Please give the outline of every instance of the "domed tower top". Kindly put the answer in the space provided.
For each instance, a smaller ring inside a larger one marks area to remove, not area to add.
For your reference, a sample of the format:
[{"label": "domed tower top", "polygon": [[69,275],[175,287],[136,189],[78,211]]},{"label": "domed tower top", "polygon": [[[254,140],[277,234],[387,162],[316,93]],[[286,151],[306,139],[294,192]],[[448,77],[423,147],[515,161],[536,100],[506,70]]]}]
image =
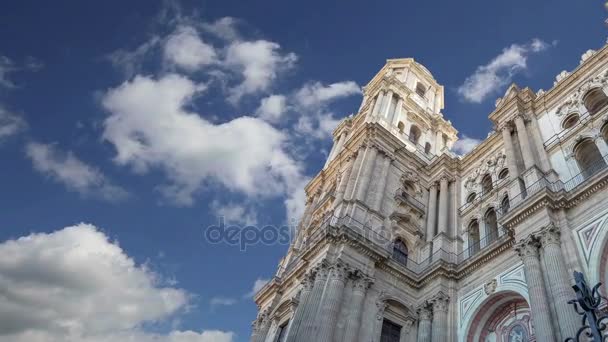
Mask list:
[{"label": "domed tower top", "polygon": [[363,101],[359,112],[366,116],[366,122],[379,122],[408,145],[426,155],[439,155],[448,151],[457,140],[457,131],[450,122],[444,119],[441,111],[444,107],[444,87],[437,82],[428,69],[411,58],[403,58],[399,59],[388,59],[386,63],[381,69],[363,89]]}]

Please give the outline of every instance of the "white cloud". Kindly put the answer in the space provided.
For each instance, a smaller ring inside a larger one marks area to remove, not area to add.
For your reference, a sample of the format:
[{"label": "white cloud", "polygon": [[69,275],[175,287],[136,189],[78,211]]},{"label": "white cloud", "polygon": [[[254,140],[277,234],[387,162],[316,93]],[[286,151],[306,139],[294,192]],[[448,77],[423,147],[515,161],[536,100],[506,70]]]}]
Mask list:
[{"label": "white cloud", "polygon": [[256,93],[267,90],[280,73],[293,67],[298,57],[293,53],[282,54],[280,51],[280,45],[276,43],[264,40],[259,40],[255,41],[234,41],[227,47],[225,64],[234,71],[238,71],[243,77],[243,81],[237,86],[231,89],[231,93],[229,98],[232,103],[237,102],[243,95]]},{"label": "white cloud", "polygon": [[239,34],[236,25],[239,21],[235,18],[231,17],[224,17],[217,20],[212,23],[203,23],[202,26],[204,30],[213,34],[225,40],[232,41],[239,39]]},{"label": "white cloud", "polygon": [[220,306],[231,306],[236,304],[237,300],[233,298],[223,297],[214,297],[210,299],[210,305],[212,309],[212,310],[217,307]]},{"label": "white cloud", "polygon": [[245,205],[234,203],[221,204],[219,201],[215,200],[210,203],[210,208],[213,213],[218,219],[223,217],[225,224],[231,224],[254,225],[257,223],[257,213],[251,208],[246,207]]},{"label": "white cloud", "polygon": [[482,142],[482,140],[468,137],[465,134],[463,137],[455,142],[452,148],[452,149],[456,154],[460,155],[464,155],[468,153],[472,150],[478,145]]},{"label": "white cloud", "polygon": [[26,154],[31,160],[35,169],[41,173],[64,185],[69,189],[77,192],[85,196],[89,196],[111,201],[115,201],[124,199],[129,195],[125,190],[111,183],[98,169],[83,162],[74,156],[71,152],[65,153],[61,151],[52,145],[31,142],[26,145]]},{"label": "white cloud", "polygon": [[325,139],[330,137],[333,131],[340,121],[340,119],[335,118],[334,113],[328,110],[328,104],[339,99],[362,93],[360,88],[354,81],[345,81],[324,85],[319,82],[307,83],[294,93],[294,105],[300,116],[295,126],[295,130],[302,135],[319,139]]},{"label": "white cloud", "polygon": [[15,88],[16,86],[9,77],[10,73],[11,73],[17,70],[17,68],[12,60],[5,56],[0,55],[0,86],[7,88]]},{"label": "white cloud", "polygon": [[160,168],[168,176],[168,182],[161,189],[164,194],[178,204],[192,205],[194,194],[206,185],[218,183],[230,190],[244,193],[251,196],[272,196],[292,193],[301,180],[300,167],[284,150],[286,136],[262,120],[250,117],[240,117],[228,122],[215,125],[185,108],[203,88],[183,76],[169,74],[157,80],[147,77],[139,76],[106,93],[101,103],[111,115],[105,120],[103,138],[114,145],[117,153],[115,162],[122,165],[130,165],[138,172],[143,173],[152,168]]},{"label": "white cloud", "polygon": [[81,223],[50,233],[33,234],[0,243],[0,335],[0,340],[16,342],[103,342],[118,341],[209,342],[232,341],[234,333],[209,330],[200,332],[174,330],[166,333],[149,333],[141,328],[144,323],[162,322],[185,312],[188,307],[191,296],[184,290],[164,285],[161,276],[136,263],[115,243],[110,242],[106,236],[93,225]]},{"label": "white cloud", "polygon": [[306,84],[296,92],[295,97],[297,103],[303,107],[318,107],[338,99],[362,93],[360,87],[354,81],[345,81],[324,85],[319,82],[315,82]]},{"label": "white cloud", "polygon": [[473,74],[467,78],[457,91],[463,97],[465,101],[476,103],[480,103],[490,95],[495,93],[512,81],[513,76],[527,68],[527,60],[530,55],[546,50],[550,45],[538,39],[533,39],[530,43],[522,45],[514,44],[506,48],[486,65],[479,66]]},{"label": "white cloud", "polygon": [[0,105],[0,143],[5,139],[18,133],[27,127],[25,120],[20,116],[9,111]]},{"label": "white cloud", "polygon": [[197,31],[192,26],[180,26],[167,39],[164,46],[164,58],[170,63],[190,72],[198,70],[207,65],[217,62],[218,57],[213,46],[203,42]]},{"label": "white cloud", "polygon": [[108,55],[107,58],[115,68],[121,69],[126,76],[130,77],[140,71],[142,60],[152,51],[158,46],[161,40],[159,36],[154,36],[131,51],[124,49],[120,49],[113,52]]},{"label": "white cloud", "polygon": [[259,278],[255,280],[253,287],[251,291],[244,295],[244,298],[251,298],[265,286],[270,280],[271,279],[267,279]]},{"label": "white cloud", "polygon": [[283,115],[287,109],[287,103],[286,105],[287,98],[282,95],[271,95],[262,99],[260,105],[256,111],[256,115],[261,118],[271,123],[278,123]]}]

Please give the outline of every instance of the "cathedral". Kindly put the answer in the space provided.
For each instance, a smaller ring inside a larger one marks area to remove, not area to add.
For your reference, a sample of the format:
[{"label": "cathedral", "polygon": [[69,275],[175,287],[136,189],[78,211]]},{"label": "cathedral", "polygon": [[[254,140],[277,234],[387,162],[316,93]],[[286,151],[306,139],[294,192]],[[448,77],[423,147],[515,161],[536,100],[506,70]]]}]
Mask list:
[{"label": "cathedral", "polygon": [[[459,133],[443,115],[444,90],[428,69],[411,58],[390,59],[363,89],[363,100],[357,113],[343,119],[333,133],[334,143],[324,167],[306,187],[307,205],[296,234],[274,277],[254,296],[259,312],[253,323],[252,342],[386,342],[561,341],[576,335],[582,321],[569,301],[575,297],[573,271],[583,272],[589,284],[608,283],[608,166],[608,45],[598,50],[587,50],[574,70],[559,72],[551,89],[535,91],[512,84],[488,116],[494,128],[479,145],[462,157],[451,151]],[[602,287],[603,296],[608,296],[607,286]]]}]

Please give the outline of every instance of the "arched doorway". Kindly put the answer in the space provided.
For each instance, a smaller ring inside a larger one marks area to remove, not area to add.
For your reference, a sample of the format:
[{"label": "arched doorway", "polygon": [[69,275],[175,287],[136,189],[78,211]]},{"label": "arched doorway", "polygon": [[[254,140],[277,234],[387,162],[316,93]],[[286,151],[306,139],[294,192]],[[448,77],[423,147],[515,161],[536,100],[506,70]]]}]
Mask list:
[{"label": "arched doorway", "polygon": [[505,342],[523,342],[535,340],[531,319],[531,314],[528,302],[519,293],[509,291],[495,293],[486,299],[477,309],[474,315],[470,318],[468,328],[465,336],[465,341],[470,342],[484,342],[488,341]]}]

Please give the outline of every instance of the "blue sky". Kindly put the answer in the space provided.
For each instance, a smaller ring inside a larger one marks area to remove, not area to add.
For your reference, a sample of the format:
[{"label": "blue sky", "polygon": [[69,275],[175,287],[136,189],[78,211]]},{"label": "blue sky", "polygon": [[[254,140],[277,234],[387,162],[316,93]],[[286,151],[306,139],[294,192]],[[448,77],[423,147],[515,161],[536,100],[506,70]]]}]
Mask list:
[{"label": "blue sky", "polygon": [[[598,49],[606,42],[605,13],[601,1],[420,2],[213,1],[143,2],[24,2],[0,4],[0,152],[4,166],[0,184],[0,291],[13,295],[1,297],[0,321],[11,322],[0,326],[0,340],[23,341],[73,340],[100,341],[136,338],[140,341],[246,341],[256,310],[250,292],[273,275],[287,245],[282,243],[249,245],[245,251],[228,243],[212,244],[204,239],[203,229],[218,222],[220,216],[233,225],[282,226],[302,212],[302,186],[321,168],[330,145],[330,133],[337,120],[357,110],[361,101],[360,90],[389,58],[412,57],[427,67],[445,88],[445,113],[464,138],[457,148],[464,153],[492,129],[487,116],[512,81],[535,90],[550,88],[558,72],[575,68],[586,49]],[[34,311],[32,305],[45,310],[33,319],[24,313]]]}]

